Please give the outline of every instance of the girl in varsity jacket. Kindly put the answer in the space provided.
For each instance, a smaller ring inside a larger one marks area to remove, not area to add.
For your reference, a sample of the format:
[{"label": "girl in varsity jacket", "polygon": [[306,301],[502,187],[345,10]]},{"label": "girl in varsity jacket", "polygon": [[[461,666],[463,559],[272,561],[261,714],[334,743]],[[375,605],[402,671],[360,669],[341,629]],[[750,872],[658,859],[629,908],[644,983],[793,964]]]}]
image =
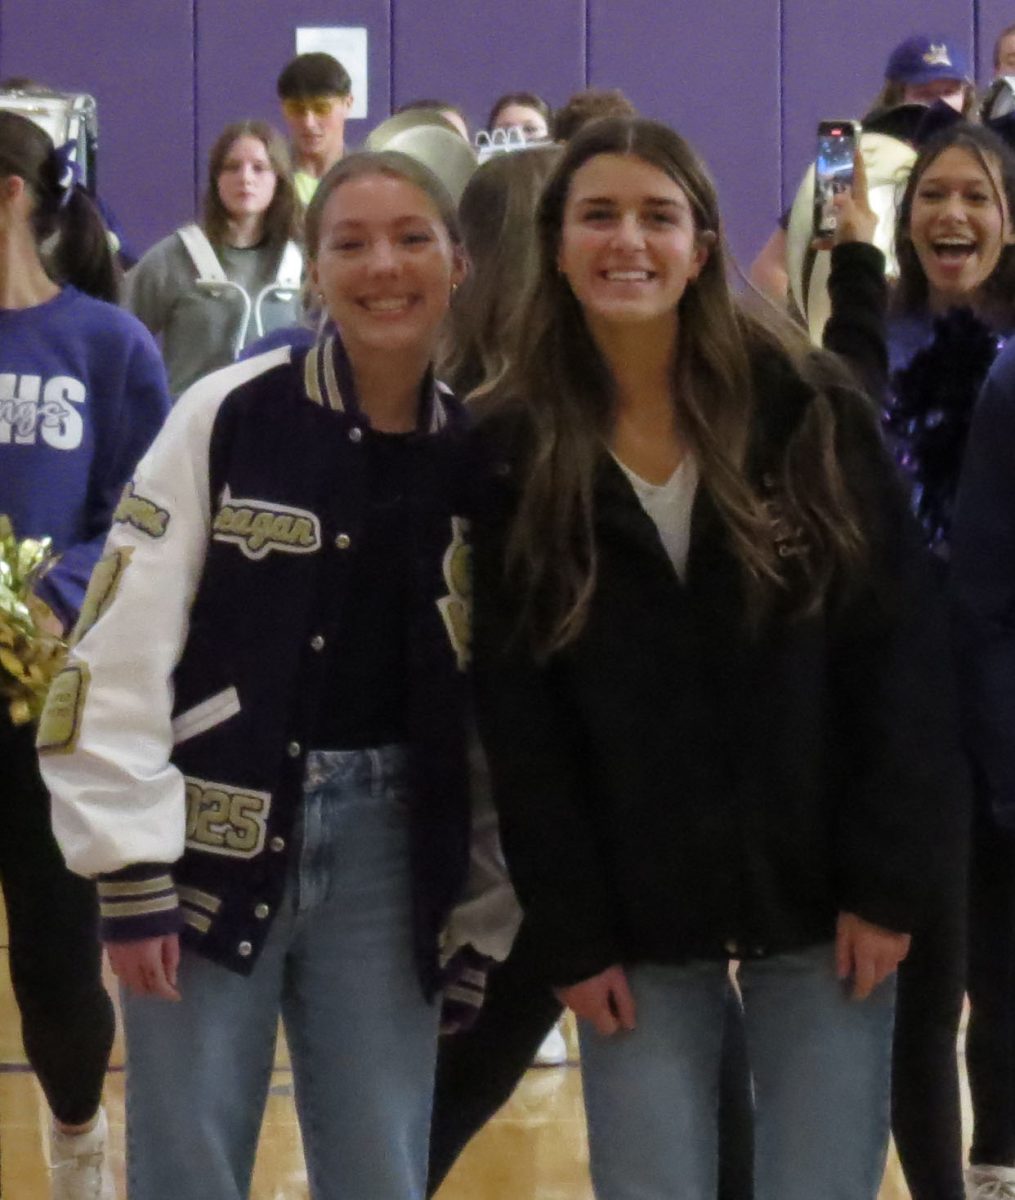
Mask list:
[{"label": "girl in varsity jacket", "polygon": [[308,351],[278,350],[222,370],[189,389],[126,490],[85,607],[72,656],[52,692],[38,741],[55,802],[54,829],[73,870],[99,878],[104,942],[123,985],[128,1052],[129,1178],[144,1200],[245,1197],[271,1072],[279,1012],[286,1027],[313,1198],[423,1196],[437,1029],[441,931],[463,883],[469,838],[464,720],[468,617],[459,465],[463,431],[462,409],[433,379],[429,357],[451,293],[464,269],[453,205],[430,172],[399,154],[347,158],[322,181],[307,218],[312,280],[343,339],[330,335]]}]

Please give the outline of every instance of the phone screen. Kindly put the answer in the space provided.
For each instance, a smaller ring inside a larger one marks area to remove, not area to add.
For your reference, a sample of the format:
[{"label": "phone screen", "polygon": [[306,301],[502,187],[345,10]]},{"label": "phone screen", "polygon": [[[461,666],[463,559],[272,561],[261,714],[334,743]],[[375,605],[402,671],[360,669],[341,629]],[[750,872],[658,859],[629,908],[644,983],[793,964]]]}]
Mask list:
[{"label": "phone screen", "polygon": [[852,186],[855,133],[851,123],[822,122],[818,131],[818,149],[815,167],[815,233],[819,236],[827,236],[835,232],[838,217],[834,205],[834,196]]}]

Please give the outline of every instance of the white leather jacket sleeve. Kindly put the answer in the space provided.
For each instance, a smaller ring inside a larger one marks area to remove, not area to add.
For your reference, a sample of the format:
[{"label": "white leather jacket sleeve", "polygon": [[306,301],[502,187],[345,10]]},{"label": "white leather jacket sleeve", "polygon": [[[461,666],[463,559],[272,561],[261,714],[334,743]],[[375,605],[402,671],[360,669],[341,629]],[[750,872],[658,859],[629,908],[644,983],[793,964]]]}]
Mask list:
[{"label": "white leather jacket sleeve", "polygon": [[210,526],[209,443],[216,414],[228,392],[252,372],[246,362],[206,377],[182,396],[132,478],[117,509],[102,558],[91,580],[66,666],[54,682],[40,724],[38,742],[42,774],[51,794],[54,833],[71,870],[86,876],[111,873],[136,863],[172,863],[184,852],[185,798],[182,776],[170,762],[172,743],[173,673],[185,644],[189,614],[203,567]]}]

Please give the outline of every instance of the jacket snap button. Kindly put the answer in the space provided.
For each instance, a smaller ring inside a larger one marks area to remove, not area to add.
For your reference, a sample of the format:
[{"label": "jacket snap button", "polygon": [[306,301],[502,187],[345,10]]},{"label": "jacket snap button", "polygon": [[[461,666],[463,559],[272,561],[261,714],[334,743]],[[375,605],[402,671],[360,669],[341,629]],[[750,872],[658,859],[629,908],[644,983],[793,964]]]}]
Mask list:
[{"label": "jacket snap button", "polygon": [[292,758],[298,758],[301,752],[301,747],[299,741],[291,741],[287,746],[287,754]]},{"label": "jacket snap button", "polygon": [[253,948],[251,943],[248,941],[242,941],[237,948],[237,952],[240,957],[249,957],[252,953]]},{"label": "jacket snap button", "polygon": [[313,637],[310,642],[311,648],[315,651],[320,651],[324,648],[325,640],[323,636],[318,634]]},{"label": "jacket snap button", "polygon": [[349,431],[348,438],[354,443],[360,443],[363,435],[361,427],[353,426]]},{"label": "jacket snap button", "polygon": [[258,903],[254,909],[254,915],[257,919],[262,920],[266,919],[269,916],[270,910],[269,906],[265,903]]},{"label": "jacket snap button", "polygon": [[278,853],[284,850],[286,844],[284,838],[278,836],[270,838],[269,849],[273,852]]},{"label": "jacket snap button", "polygon": [[351,539],[349,535],[345,533],[340,533],[335,540],[336,547],[340,550],[344,550],[349,548],[351,544]]}]

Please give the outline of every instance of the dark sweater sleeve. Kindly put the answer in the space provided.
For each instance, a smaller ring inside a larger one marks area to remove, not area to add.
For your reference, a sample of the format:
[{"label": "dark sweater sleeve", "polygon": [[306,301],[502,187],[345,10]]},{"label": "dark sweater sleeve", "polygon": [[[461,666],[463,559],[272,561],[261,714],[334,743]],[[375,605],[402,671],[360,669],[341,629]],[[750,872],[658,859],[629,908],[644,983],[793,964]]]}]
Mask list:
[{"label": "dark sweater sleeve", "polygon": [[930,555],[924,550],[875,421],[857,405],[846,402],[838,412],[840,460],[857,503],[869,545],[869,561],[856,582],[844,588],[831,618],[831,728],[837,759],[836,871],[839,907],[887,928],[910,933],[922,924],[929,906],[961,858],[968,811],[968,782],[961,748],[942,587]]},{"label": "dark sweater sleeve", "polygon": [[850,365],[865,391],[878,402],[883,399],[888,380],[888,355],[886,337],[887,290],[884,255],[877,247],[863,242],[850,242],[836,246],[832,252],[828,288],[832,311],[823,334],[824,347],[838,355]]},{"label": "dark sweater sleeve", "polygon": [[953,623],[967,748],[999,823],[1015,832],[1015,347],[1010,348],[999,358],[986,383],[974,415],[961,476],[956,514],[952,531],[952,572]]},{"label": "dark sweater sleeve", "polygon": [[117,376],[112,367],[108,382],[114,383],[113,395],[107,393],[102,425],[97,432],[96,454],[90,484],[85,536],[64,551],[36,588],[39,596],[49,605],[69,630],[75,623],[92,570],[99,559],[120,496],[133,471],[164,422],[171,405],[165,369],[155,343],[143,328],[137,323]]},{"label": "dark sweater sleeve", "polygon": [[554,683],[552,666],[541,667],[525,649],[517,630],[518,599],[504,579],[504,551],[508,518],[503,512],[495,514],[488,510],[473,519],[474,605],[474,673],[480,731],[489,762],[494,800],[498,810],[506,860],[530,929],[539,972],[553,985],[568,985],[590,977],[620,961],[603,870],[590,819],[583,803],[578,754],[564,702]]}]

